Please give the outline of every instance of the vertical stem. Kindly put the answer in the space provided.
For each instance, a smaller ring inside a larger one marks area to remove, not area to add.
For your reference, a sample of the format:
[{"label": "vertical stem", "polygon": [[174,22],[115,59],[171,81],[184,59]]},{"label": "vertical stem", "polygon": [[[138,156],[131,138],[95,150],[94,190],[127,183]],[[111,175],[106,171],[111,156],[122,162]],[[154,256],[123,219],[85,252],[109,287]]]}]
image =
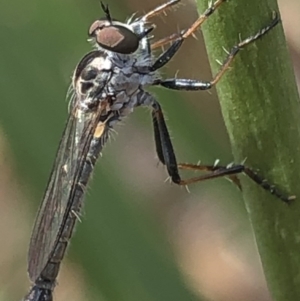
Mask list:
[{"label": "vertical stem", "polygon": [[[232,70],[225,74],[217,86],[222,111],[230,139],[235,160],[237,164],[247,158],[246,164],[255,169],[259,169],[259,173],[288,194],[294,194],[299,197],[290,205],[285,204],[254,184],[244,176],[242,180],[243,193],[250,220],[252,224],[257,244],[269,289],[275,301],[300,300],[300,165],[300,114],[299,97],[281,23],[260,40],[250,45],[239,53],[232,65]],[[226,1],[209,19],[202,28],[206,46],[214,75],[220,66],[216,63],[216,59],[222,60],[226,55],[221,47],[229,49],[239,41],[239,34],[243,39],[255,33],[270,22],[272,17],[272,11],[278,11],[276,0]],[[200,14],[207,8],[207,1],[198,0]]]}]

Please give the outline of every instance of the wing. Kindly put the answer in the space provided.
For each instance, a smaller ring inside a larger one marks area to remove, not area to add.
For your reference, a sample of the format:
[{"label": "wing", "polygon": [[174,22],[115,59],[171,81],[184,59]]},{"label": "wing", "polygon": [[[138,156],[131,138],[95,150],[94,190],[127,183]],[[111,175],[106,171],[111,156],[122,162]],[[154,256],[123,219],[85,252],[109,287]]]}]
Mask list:
[{"label": "wing", "polygon": [[76,189],[76,181],[80,175],[87,156],[93,136],[96,130],[101,114],[101,109],[100,105],[94,111],[84,111],[78,108],[78,100],[75,99],[73,107],[70,112],[67,123],[60,142],[55,161],[45,193],[37,215],[31,238],[28,257],[28,271],[31,281],[35,282],[40,275],[47,264],[53,250],[59,237],[63,222],[67,216],[69,208],[71,207],[73,195]]}]

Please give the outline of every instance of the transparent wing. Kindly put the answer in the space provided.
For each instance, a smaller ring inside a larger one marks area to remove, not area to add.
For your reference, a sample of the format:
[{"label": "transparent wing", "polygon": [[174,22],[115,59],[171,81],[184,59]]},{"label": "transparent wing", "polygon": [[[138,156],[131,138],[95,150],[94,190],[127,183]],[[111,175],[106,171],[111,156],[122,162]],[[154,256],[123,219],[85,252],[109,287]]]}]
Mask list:
[{"label": "transparent wing", "polygon": [[101,115],[101,109],[100,107],[92,112],[84,112],[77,108],[77,100],[75,100],[73,109],[71,110],[57,153],[56,158],[44,196],[38,212],[31,238],[28,257],[28,270],[30,279],[35,282],[45,267],[49,259],[59,237],[61,228],[72,202],[72,197],[76,188],[76,181],[80,174],[88,152],[90,147],[90,144],[97,126],[98,121]]}]

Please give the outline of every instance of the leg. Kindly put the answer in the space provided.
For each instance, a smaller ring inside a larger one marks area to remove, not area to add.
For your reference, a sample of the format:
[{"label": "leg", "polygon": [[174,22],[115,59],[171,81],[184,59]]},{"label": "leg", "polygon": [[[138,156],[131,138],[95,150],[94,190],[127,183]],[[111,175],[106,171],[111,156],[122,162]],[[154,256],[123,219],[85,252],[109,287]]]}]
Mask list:
[{"label": "leg", "polygon": [[[179,0],[169,0],[169,2],[163,4],[157,7],[143,16],[133,21],[132,20],[134,16],[134,14],[127,22],[127,24],[130,24],[134,32],[137,36],[141,42],[141,49],[144,53],[144,55],[150,57],[151,55],[151,51],[150,44],[147,37],[150,32],[155,28],[155,27],[156,26],[147,24],[149,19],[163,12],[169,8],[179,3],[181,1]],[[108,5],[105,5],[101,0],[100,4],[102,9],[105,14],[105,16],[109,23],[113,22]]]},{"label": "leg", "polygon": [[[177,164],[176,158],[170,137],[165,121],[162,110],[158,102],[152,99],[152,106],[153,110],[152,113],[156,151],[159,159],[167,168],[168,174],[173,182],[179,185],[186,185],[202,181],[226,176],[230,179],[241,189],[240,181],[237,177],[238,174],[243,173],[260,186],[283,201],[287,203],[294,199],[294,196],[286,196],[263,178],[261,177],[250,168],[242,164],[238,165],[231,164],[227,166],[211,165]],[[205,171],[209,173],[203,175],[187,179],[181,179],[178,169]]]},{"label": "leg", "polygon": [[191,27],[183,32],[176,34],[174,34],[168,37],[162,39],[156,42],[151,45],[151,49],[155,49],[156,48],[161,47],[169,43],[179,39],[185,39],[189,36],[193,34],[208,18],[209,16],[213,14],[218,7],[224,2],[227,0],[218,0],[213,3],[211,2],[209,6],[204,13],[200,15],[196,21],[191,25]]},{"label": "leg", "polygon": [[167,50],[161,53],[154,63],[150,68],[150,71],[155,71],[161,68],[170,61],[177,52],[182,44],[184,40],[183,39],[179,39],[172,43],[172,44]]},{"label": "leg", "polygon": [[[154,71],[162,67],[170,61],[175,54],[179,49],[185,39],[200,27],[205,20],[226,0],[218,0],[214,3],[212,3],[209,7],[193,24],[189,29],[177,34],[174,34],[166,38],[162,39],[151,45],[151,50],[156,49],[154,48],[160,47],[168,43],[173,42],[171,46],[166,51],[162,53],[152,66],[149,71]],[[144,26],[148,19],[154,16],[163,12],[168,8],[179,3],[181,0],[172,0],[156,8],[143,16],[136,21],[139,25],[139,27],[143,27],[142,33],[144,31]],[[139,29],[134,31],[141,33],[141,29]],[[147,45],[141,47],[144,48],[149,47],[148,42]],[[160,84],[163,85],[163,83]]]},{"label": "leg", "polygon": [[138,18],[132,22],[133,15],[130,19],[126,22],[132,26],[135,33],[139,36],[141,41],[140,40],[141,45],[140,47],[144,54],[146,56],[150,57],[151,55],[151,49],[149,41],[147,37],[147,35],[156,27],[153,25],[146,29],[149,25],[150,24],[147,24],[149,19],[159,14],[164,12],[169,8],[179,3],[181,1],[179,0],[171,0],[159,6],[154,9],[143,16],[139,18]]},{"label": "leg", "polygon": [[[266,34],[278,24],[280,20],[277,14],[274,11],[272,22],[267,26],[258,31],[256,34],[247,38],[236,45],[231,49],[217,74],[214,77],[210,82],[205,82],[196,80],[188,79],[178,79],[176,78],[163,80],[159,79],[153,84],[160,85],[167,88],[177,90],[197,91],[198,90],[206,90],[217,84],[224,74],[228,69],[230,65],[239,51],[248,45],[261,38]],[[190,30],[185,31],[190,33]]]},{"label": "leg", "polygon": [[133,19],[135,15],[135,14],[131,15],[133,16],[126,22],[135,28],[136,25],[140,23],[146,24],[146,23],[150,21],[148,20],[155,16],[165,12],[167,9],[179,3],[182,0],[171,0],[159,6],[147,13],[141,17],[139,17],[134,20]]},{"label": "leg", "polygon": [[143,20],[141,21],[146,22],[151,18],[161,13],[166,11],[169,8],[179,3],[182,0],[171,0],[157,7],[143,16],[138,20]]},{"label": "leg", "polygon": [[[161,54],[155,62],[150,69],[150,71],[154,71],[162,67],[170,61],[175,54],[179,49],[185,39],[190,35],[198,28],[199,28],[204,21],[226,0],[218,0],[214,3],[212,3],[209,7],[197,20],[188,30],[181,31],[181,33],[177,33],[158,41],[151,45],[151,50],[156,49],[154,48],[160,47],[168,43],[173,42],[171,46],[167,50]],[[178,3],[181,0],[172,0],[158,7],[145,15],[139,19],[139,22],[145,23],[148,19],[164,11],[168,8]]]},{"label": "leg", "polygon": [[213,165],[200,165],[188,164],[184,163],[182,164],[178,164],[178,168],[183,170],[206,171],[210,173],[200,176],[191,178],[184,181],[181,185],[193,183],[225,176],[229,178],[233,182],[241,189],[240,181],[237,177],[238,174],[242,173],[264,189],[268,191],[283,201],[288,203],[296,198],[295,196],[288,196],[284,194],[275,187],[275,185],[270,184],[267,180],[262,177],[252,169],[242,164],[236,165],[231,164],[227,166]]},{"label": "leg", "polygon": [[[182,44],[184,40],[183,39],[179,39],[172,43],[172,45],[165,51],[161,53],[152,66],[149,66],[149,71],[146,72],[153,72],[161,68],[170,61],[177,52]],[[150,30],[146,31],[144,27],[144,23],[140,23],[140,25],[139,30],[143,33],[144,37],[142,38],[140,42],[141,44],[140,49],[143,51],[144,55],[150,58],[151,54],[151,50],[148,38],[146,37]],[[149,29],[152,31],[153,27]]]},{"label": "leg", "polygon": [[[181,31],[181,33],[177,33],[170,36],[166,38],[160,40],[151,45],[151,50],[155,49],[155,48],[163,46],[168,43],[173,42],[171,46],[158,57],[154,64],[150,67],[150,71],[154,71],[162,67],[169,62],[179,49],[185,39],[195,31],[225,0],[218,0],[214,3],[211,3],[210,7],[206,10],[188,30]],[[165,85],[160,82],[156,84]]]},{"label": "leg", "polygon": [[156,149],[157,154],[160,161],[162,163],[166,166],[168,173],[174,183],[181,184],[182,181],[179,174],[177,164],[176,158],[170,136],[167,128],[162,110],[158,102],[154,102],[152,105],[153,110],[152,113],[154,132],[155,141]]}]

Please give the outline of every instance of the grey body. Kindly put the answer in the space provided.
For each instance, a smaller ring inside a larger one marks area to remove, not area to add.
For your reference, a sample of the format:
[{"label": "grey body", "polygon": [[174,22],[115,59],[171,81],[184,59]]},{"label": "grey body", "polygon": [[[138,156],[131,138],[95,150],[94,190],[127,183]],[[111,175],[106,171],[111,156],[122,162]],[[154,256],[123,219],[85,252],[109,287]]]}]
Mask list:
[{"label": "grey body", "polygon": [[[29,276],[34,285],[23,301],[52,301],[52,292],[56,284],[56,279],[59,272],[60,266],[82,208],[84,196],[87,184],[97,159],[103,147],[109,136],[109,130],[119,121],[133,111],[135,107],[142,105],[149,106],[156,102],[153,96],[144,90],[148,85],[152,85],[157,78],[157,74],[150,71],[152,60],[148,41],[146,37],[141,39],[138,50],[131,54],[119,54],[97,47],[98,49],[87,54],[80,62],[75,70],[72,83],[72,96],[69,109],[70,113],[58,151],[57,156],[39,212],[47,212],[48,209],[57,212],[50,217],[46,214],[38,214],[33,231],[29,251]],[[143,19],[128,26],[136,32],[146,30]]]}]

